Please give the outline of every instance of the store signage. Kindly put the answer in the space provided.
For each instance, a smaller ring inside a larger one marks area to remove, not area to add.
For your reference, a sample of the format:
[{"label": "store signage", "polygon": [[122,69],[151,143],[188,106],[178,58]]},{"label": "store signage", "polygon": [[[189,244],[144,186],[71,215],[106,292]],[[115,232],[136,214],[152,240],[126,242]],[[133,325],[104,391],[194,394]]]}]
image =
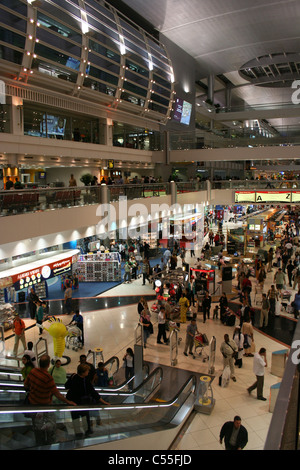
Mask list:
[{"label": "store signage", "polygon": [[283,203],[300,202],[300,191],[235,191],[235,203],[265,203],[272,202]]},{"label": "store signage", "polygon": [[108,160],[108,169],[114,169],[114,160]]},{"label": "store signage", "polygon": [[256,194],[256,203],[275,202],[290,203],[291,201],[291,191],[257,191]]},{"label": "store signage", "polygon": [[[23,288],[39,283],[45,280],[62,274],[68,271],[71,267],[73,260],[73,258],[77,260],[77,257],[70,257],[63,260],[47,264],[34,269],[19,273],[15,275],[11,276],[12,282],[14,284],[18,282],[20,283],[20,287]],[[4,277],[3,279],[0,279],[0,283],[3,282]]]},{"label": "store signage", "polygon": [[250,202],[255,203],[255,191],[236,191],[235,194],[235,202],[237,203],[246,202]]}]

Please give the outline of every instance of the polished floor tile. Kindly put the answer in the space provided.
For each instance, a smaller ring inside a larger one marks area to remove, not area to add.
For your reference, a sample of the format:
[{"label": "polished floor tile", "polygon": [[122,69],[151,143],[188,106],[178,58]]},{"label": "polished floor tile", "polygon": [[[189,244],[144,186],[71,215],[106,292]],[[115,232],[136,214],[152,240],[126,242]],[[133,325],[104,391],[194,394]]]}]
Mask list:
[{"label": "polished floor tile", "polygon": [[[215,371],[212,389],[215,405],[210,416],[197,412],[194,418],[180,438],[176,442],[176,450],[221,450],[225,448],[219,444],[219,434],[221,427],[225,421],[230,420],[237,414],[241,415],[243,425],[248,429],[249,435],[248,449],[263,449],[265,440],[272,415],[269,411],[269,404],[270,386],[282,380],[271,373],[272,352],[289,346],[283,344],[256,328],[254,334],[257,352],[262,346],[267,349],[268,366],[265,373],[264,394],[268,400],[264,402],[257,400],[254,392],[249,396],[246,389],[256,380],[252,370],[253,359],[244,357],[242,369],[236,369],[237,382],[230,381],[229,387],[223,388],[218,385],[218,379],[223,369],[223,362],[219,348],[226,332],[232,337],[234,328],[225,326],[218,320],[209,319],[205,324],[202,320],[200,313],[197,319],[198,330],[206,334],[209,340],[214,336],[216,340]],[[104,360],[116,355],[121,361],[127,347],[133,347],[135,340],[135,330],[138,324],[137,303],[138,297],[143,295],[152,296],[154,292],[151,283],[143,287],[141,278],[129,284],[122,284],[99,296],[100,301],[98,309],[95,299],[80,300],[79,307],[84,319],[85,342],[84,349],[79,351],[65,349],[64,355],[70,357],[70,362],[65,367],[68,372],[75,372],[79,361],[79,355],[99,347],[103,348]],[[157,324],[157,314],[152,312],[152,321],[154,325],[154,334],[150,336],[144,354],[144,359],[152,364],[159,364],[193,373],[208,374],[209,362],[203,362],[202,357],[184,356],[183,352],[185,341],[187,323],[181,325],[179,335],[182,340],[179,344],[177,362],[176,366],[171,366],[170,350],[168,346],[156,344]],[[28,328],[26,332],[26,340],[36,343],[39,339],[39,332],[34,321],[27,318],[25,322]],[[42,338],[47,338],[47,349],[51,357],[54,355],[53,341],[48,332],[44,331]],[[13,347],[13,337],[10,332],[6,332],[6,337],[12,336],[5,342],[6,354],[11,354]],[[57,309],[57,315],[66,326],[70,322],[71,316],[61,315],[61,311]],[[264,287],[269,286],[272,281],[270,273]],[[117,299],[119,303],[111,303],[110,299]],[[20,345],[19,352],[21,357],[23,349]],[[150,308],[154,300],[149,300]],[[122,305],[124,297],[127,304]],[[194,264],[194,259],[187,259]],[[92,354],[88,359],[92,361]]]}]

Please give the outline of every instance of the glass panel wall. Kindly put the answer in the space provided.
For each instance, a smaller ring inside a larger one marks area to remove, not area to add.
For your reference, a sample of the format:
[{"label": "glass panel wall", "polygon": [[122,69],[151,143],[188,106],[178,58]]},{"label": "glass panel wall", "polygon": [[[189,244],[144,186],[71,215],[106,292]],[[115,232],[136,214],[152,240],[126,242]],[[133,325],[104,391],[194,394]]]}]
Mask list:
[{"label": "glass panel wall", "polygon": [[27,135],[64,140],[69,140],[101,144],[105,144],[104,137],[100,140],[100,134],[104,136],[104,132],[100,132],[100,123],[99,119],[62,112],[57,109],[51,109],[43,110],[28,104],[24,104],[24,134]]},{"label": "glass panel wall", "polygon": [[159,132],[150,130],[151,129],[140,128],[117,122],[114,122],[113,127],[113,144],[114,146],[131,148],[145,150],[162,150],[163,146],[162,137]]}]

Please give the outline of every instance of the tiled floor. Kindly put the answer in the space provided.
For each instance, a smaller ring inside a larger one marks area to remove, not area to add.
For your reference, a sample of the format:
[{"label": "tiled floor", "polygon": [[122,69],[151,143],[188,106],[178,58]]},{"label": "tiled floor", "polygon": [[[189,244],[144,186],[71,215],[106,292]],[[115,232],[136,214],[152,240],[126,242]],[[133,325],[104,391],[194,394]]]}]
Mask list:
[{"label": "tiled floor", "polygon": [[[220,347],[225,331],[232,338],[233,328],[222,325],[220,321],[210,319],[204,324],[200,315],[198,321],[198,328],[201,332],[205,332],[208,338],[216,336],[216,343],[215,378],[212,385],[215,407],[210,415],[197,413],[180,440],[176,443],[176,450],[221,450],[225,447],[219,444],[219,434],[222,424],[228,420],[232,420],[235,415],[241,415],[242,423],[247,429],[249,434],[248,450],[258,450],[263,449],[265,440],[272,415],[269,411],[269,402],[270,386],[281,380],[270,373],[272,352],[286,347],[256,329],[254,336],[257,352],[262,346],[267,349],[268,366],[265,375],[264,396],[269,399],[265,402],[257,400],[254,391],[250,397],[246,390],[255,380],[252,370],[253,358],[243,358],[243,367],[236,370],[237,383],[230,381],[228,388],[221,388],[218,384],[218,378],[223,368]],[[127,347],[134,345],[134,331],[138,321],[137,308],[136,304],[85,312],[83,299],[80,304],[80,310],[84,317],[85,333],[85,346],[83,352],[99,347],[103,348],[105,360],[114,355],[121,359]],[[156,344],[156,313],[152,317],[154,325],[154,334],[150,336],[147,347],[144,351],[145,360],[170,366],[170,352],[168,346]],[[202,362],[201,357],[184,356],[183,352],[185,337],[186,324],[182,324],[179,336],[183,338],[179,348],[178,363],[175,367],[191,371],[208,373],[208,362]],[[142,280],[138,279],[131,284],[123,284],[101,295],[104,298],[121,295],[153,295],[152,285],[142,286]],[[66,367],[67,372],[75,372],[81,351],[65,350],[64,354],[71,358],[71,362]],[[26,331],[26,339],[36,342],[39,337],[38,329],[34,327]],[[53,342],[48,333],[44,332],[43,337],[47,338],[50,357],[53,355]],[[6,353],[11,353],[13,346],[13,339],[8,339],[6,343]],[[268,275],[265,291],[272,281],[274,273]],[[60,316],[65,324],[69,323],[71,317],[65,316]],[[26,322],[27,327],[34,322],[28,318]],[[22,355],[22,346],[18,353]]]}]

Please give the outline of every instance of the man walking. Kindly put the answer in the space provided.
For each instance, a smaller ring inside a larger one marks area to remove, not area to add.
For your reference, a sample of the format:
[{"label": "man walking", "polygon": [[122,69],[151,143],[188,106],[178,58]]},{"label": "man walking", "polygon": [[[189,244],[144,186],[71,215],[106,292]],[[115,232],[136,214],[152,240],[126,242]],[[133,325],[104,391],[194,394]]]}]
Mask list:
[{"label": "man walking", "polygon": [[13,352],[13,356],[17,356],[18,349],[19,343],[21,340],[24,350],[26,349],[25,328],[25,324],[23,320],[20,318],[18,313],[16,311],[12,329],[15,334],[15,339]]},{"label": "man walking", "polygon": [[221,429],[220,434],[220,445],[224,437],[225,447],[226,450],[242,450],[246,445],[248,441],[248,433],[245,427],[241,423],[241,419],[239,416],[235,416],[233,421],[225,422]]},{"label": "man walking", "polygon": [[230,366],[231,378],[235,383],[236,381],[234,364],[236,355],[238,353],[238,349],[236,344],[235,341],[229,339],[229,335],[225,333],[224,337],[224,341],[221,345],[220,350],[223,356],[223,362],[224,370],[226,366]]},{"label": "man walking", "polygon": [[266,401],[266,399],[263,395],[264,377],[265,366],[267,368],[266,350],[265,348],[261,348],[258,353],[254,353],[253,366],[253,371],[256,376],[256,380],[254,384],[247,389],[249,396],[253,390],[257,388],[257,399],[261,400]]},{"label": "man walking", "polygon": [[[65,396],[60,393],[56,386],[53,378],[48,371],[50,364],[50,357],[45,354],[40,357],[39,366],[31,370],[24,383],[25,389],[29,391],[28,398],[29,405],[38,405],[47,406],[52,404],[52,397],[53,395],[59,400],[69,405],[76,406],[76,403],[66,399]],[[40,445],[53,444],[56,440],[56,425],[55,412],[45,412],[41,411],[36,413],[32,413],[32,421],[37,444]]]},{"label": "man walking", "polygon": [[196,333],[199,333],[196,323],[196,318],[193,317],[190,323],[187,327],[186,332],[186,339],[184,353],[185,356],[188,356],[187,352],[189,348],[189,354],[193,355],[193,352],[192,352],[194,344],[194,340]]}]

